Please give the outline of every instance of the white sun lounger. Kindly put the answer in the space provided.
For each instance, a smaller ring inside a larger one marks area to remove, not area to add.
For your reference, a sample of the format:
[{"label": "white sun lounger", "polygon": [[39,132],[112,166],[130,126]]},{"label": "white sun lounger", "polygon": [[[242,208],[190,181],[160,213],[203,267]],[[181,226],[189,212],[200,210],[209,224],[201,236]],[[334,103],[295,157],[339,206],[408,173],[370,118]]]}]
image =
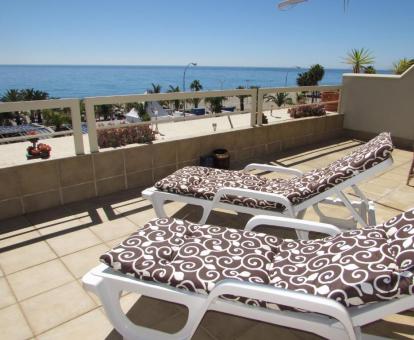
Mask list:
[{"label": "white sun lounger", "polygon": [[[198,167],[186,167],[159,181],[154,186],[143,191],[141,195],[151,201],[158,217],[166,217],[164,203],[168,201],[180,202],[203,207],[203,214],[200,223],[205,223],[213,209],[220,208],[255,215],[282,215],[302,219],[308,207],[313,206],[322,222],[332,223],[344,229],[355,228],[358,222],[362,227],[375,224],[375,211],[373,202],[369,201],[357,185],[363,181],[370,179],[393,165],[391,154],[393,147],[389,133],[382,133],[375,138],[360,147],[349,155],[342,158],[321,169],[317,169],[304,173],[296,169],[264,164],[248,164],[243,171],[232,171]],[[343,220],[328,217],[322,213],[318,206],[321,202],[329,204],[345,206],[351,212],[351,219]],[[247,173],[252,170],[257,170],[294,175],[290,180],[275,179],[271,180]],[[343,192],[350,187],[359,199],[351,202]],[[306,234],[299,234],[300,238],[306,238]]]},{"label": "white sun lounger", "polygon": [[[360,327],[385,317],[414,307],[413,285],[414,259],[414,209],[394,218],[380,226],[340,233],[339,229],[330,225],[282,217],[256,216],[249,221],[244,231],[206,225],[197,225],[171,218],[153,220],[116,247],[102,256],[101,260],[108,264],[102,264],[93,269],[82,278],[84,287],[98,295],[109,319],[118,332],[127,339],[190,339],[207,311],[211,310],[306,331],[331,339],[345,339],[378,338],[361,334]],[[122,291],[131,291],[150,297],[184,305],[188,308],[188,318],[184,327],[174,335],[134,324],[123,313],[119,301]],[[307,241],[281,240],[273,236],[249,231],[260,225],[266,225],[320,232],[335,236],[319,240]],[[339,268],[342,274],[327,279],[324,275]],[[371,253],[372,261],[365,263],[360,256],[361,252],[366,256]],[[268,274],[269,283],[259,283],[263,278],[263,272]],[[221,263],[226,254],[232,254],[230,262]],[[249,267],[248,258],[255,261],[255,266]],[[324,261],[322,266],[313,266]],[[383,282],[392,282],[388,287]],[[294,280],[297,273],[300,280]],[[351,282],[357,276],[358,282]],[[338,282],[344,284],[338,289]],[[349,247],[344,249],[344,241]],[[332,285],[323,282],[333,281]],[[315,280],[315,274],[321,275]]]}]

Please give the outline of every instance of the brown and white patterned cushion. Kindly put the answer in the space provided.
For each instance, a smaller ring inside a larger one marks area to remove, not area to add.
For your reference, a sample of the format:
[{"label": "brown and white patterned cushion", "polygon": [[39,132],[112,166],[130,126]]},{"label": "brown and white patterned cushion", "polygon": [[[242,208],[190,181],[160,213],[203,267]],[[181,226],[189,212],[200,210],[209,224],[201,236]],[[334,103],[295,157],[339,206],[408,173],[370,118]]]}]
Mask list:
[{"label": "brown and white patterned cushion", "polygon": [[347,306],[357,305],[395,297],[408,293],[406,284],[407,278],[400,275],[395,260],[390,253],[386,235],[383,230],[376,228],[368,228],[345,232],[337,236],[317,241],[286,241],[282,243],[279,254],[275,257],[270,270],[270,283],[276,287],[305,292],[314,295],[329,297]]},{"label": "brown and white patterned cushion", "polygon": [[[225,187],[240,188],[283,195],[293,204],[298,204],[331,188],[358,174],[367,170],[391,157],[391,153],[393,149],[390,133],[382,133],[348,155],[332,163],[325,168],[317,169],[307,172],[300,176],[296,176],[287,180],[281,179],[269,179],[242,172],[207,168],[195,166],[185,167],[158,181],[155,185],[157,189],[162,191],[204,199],[212,200],[218,189]],[[249,207],[273,210],[284,210],[282,205],[272,202],[231,195],[222,197],[222,202]]]},{"label": "brown and white patterned cushion", "polygon": [[384,228],[385,231],[389,240],[390,251],[395,259],[400,272],[404,275],[409,276],[414,272],[414,209],[397,216],[384,223],[380,227]]},{"label": "brown and white patterned cushion", "polygon": [[[256,283],[269,284],[269,277],[267,268],[274,256],[281,241],[276,237],[260,233],[244,231],[216,226],[194,224],[190,222],[172,218],[150,220],[143,228],[130,236],[118,246],[100,257],[101,261],[123,273],[144,280],[162,283],[195,292],[205,293],[211,291],[217,283],[225,279],[232,279]],[[245,299],[233,298],[245,302],[249,302]]]},{"label": "brown and white patterned cushion", "polygon": [[[331,298],[347,306],[359,305],[376,301],[385,300],[414,293],[413,279],[414,267],[414,245],[412,241],[414,228],[414,208],[382,225],[342,233],[336,236],[316,240],[304,241],[284,240],[261,233],[250,232],[208,225],[200,225],[172,218],[156,219],[149,222],[140,230],[130,236],[118,246],[101,256],[101,261],[123,273],[144,280],[162,283],[194,292],[208,294],[217,283],[225,279],[231,279],[273,286]],[[272,305],[261,301],[245,299],[235,296],[227,296],[223,298],[239,300],[240,302],[276,308]]]}]

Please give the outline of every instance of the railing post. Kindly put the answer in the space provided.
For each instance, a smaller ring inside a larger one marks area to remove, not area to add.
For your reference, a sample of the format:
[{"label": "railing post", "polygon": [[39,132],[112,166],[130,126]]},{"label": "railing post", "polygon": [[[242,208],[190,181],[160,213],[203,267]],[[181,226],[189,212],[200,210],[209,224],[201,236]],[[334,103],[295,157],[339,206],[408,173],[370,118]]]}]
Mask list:
[{"label": "railing post", "polygon": [[257,104],[257,124],[260,126],[264,125],[263,124],[263,102],[264,96],[263,92],[258,89],[257,94],[258,101]]},{"label": "railing post", "polygon": [[251,100],[251,119],[250,124],[253,128],[256,124],[256,119],[257,101],[257,89],[252,89]]},{"label": "railing post", "polygon": [[91,154],[92,153],[100,151],[99,150],[97,138],[97,133],[95,115],[94,108],[95,110],[93,103],[89,103],[89,101],[85,100],[86,119],[87,119],[88,134],[90,149]]},{"label": "railing post", "polygon": [[342,87],[339,91],[338,104],[337,112],[341,114],[343,114],[342,109],[342,97],[343,89]]},{"label": "railing post", "polygon": [[80,105],[80,101],[78,100],[74,100],[73,105],[72,103],[70,107],[72,124],[73,134],[74,139],[75,153],[76,155],[80,155],[84,154],[84,148],[82,131],[81,126]]}]

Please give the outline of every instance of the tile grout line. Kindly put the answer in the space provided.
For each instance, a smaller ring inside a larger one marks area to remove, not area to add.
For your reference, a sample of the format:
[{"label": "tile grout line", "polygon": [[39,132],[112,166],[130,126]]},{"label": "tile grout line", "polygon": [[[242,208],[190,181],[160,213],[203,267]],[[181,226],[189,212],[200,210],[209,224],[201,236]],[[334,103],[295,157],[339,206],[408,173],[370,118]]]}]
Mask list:
[{"label": "tile grout line", "polygon": [[[109,246],[107,242],[109,242],[121,237],[122,237],[124,236],[116,237],[114,238],[109,240],[105,240],[91,229],[89,229],[100,241],[101,239],[101,243],[99,244],[105,244],[105,245],[110,247],[111,249],[112,247]],[[108,222],[110,222],[109,220]]]},{"label": "tile grout line", "polygon": [[[100,242],[102,243],[95,244],[79,250],[65,254],[66,255],[59,256],[55,258],[44,261],[18,270],[13,272],[8,273],[4,273],[4,276],[8,275],[12,275],[37,266],[40,265],[48,263],[60,258],[76,254],[77,253],[85,250],[90,249],[99,245],[106,245],[106,243],[104,242]],[[48,246],[50,247],[49,243]]]},{"label": "tile grout line", "polygon": [[[39,295],[44,294],[53,290],[61,287],[68,284],[70,284],[74,281],[69,281],[71,282],[66,282],[66,283],[53,288],[41,293],[35,295],[21,301],[16,300],[23,314],[26,321],[27,322],[29,322],[24,310],[19,302],[23,302],[29,299]],[[55,255],[59,261],[69,273],[76,282],[77,280],[74,275],[65,264],[51,246],[46,242],[45,242],[49,248]],[[29,326],[31,330],[33,335],[36,336],[38,335],[32,328],[29,323]],[[90,297],[88,295],[88,297],[92,302],[95,306],[96,305],[95,301]],[[53,329],[54,327],[50,328]]]},{"label": "tile grout line", "polygon": [[[60,257],[56,252],[49,244],[50,243],[45,242],[47,246],[56,257],[56,258],[40,263],[13,273],[17,273],[27,269],[35,267],[35,266],[43,264],[57,260],[59,260],[59,261],[74,279],[75,281],[76,279],[74,276],[74,275],[69,269],[63,262]],[[30,297],[38,296],[39,295],[57,288],[61,287],[66,284],[70,283],[71,282],[66,282],[65,284],[59,285],[51,289],[50,289],[38,294],[36,294]],[[22,301],[24,301],[30,298],[27,298],[25,299],[20,300]]]},{"label": "tile grout line", "polygon": [[93,308],[74,317],[64,321],[60,323],[37,334],[33,333],[36,338],[39,336],[44,334],[56,328],[74,320],[85,315],[86,314],[100,308],[102,306],[97,306]]},{"label": "tile grout line", "polygon": [[[88,296],[93,302],[96,306],[93,308],[78,315],[74,317],[64,321],[40,333],[36,334],[33,331],[33,333],[36,337],[40,335],[44,334],[58,327],[68,323],[89,313],[93,311],[98,310],[102,312],[105,317],[107,318],[105,311],[101,311],[101,309],[103,309],[103,306],[101,305],[97,305],[93,299],[88,295]],[[83,289],[79,279],[76,279],[77,282],[79,286]],[[113,327],[112,323],[111,326]],[[73,282],[72,280],[71,283]]]},{"label": "tile grout line", "polygon": [[[25,321],[33,336],[33,337],[35,336],[35,332],[30,323],[19,301],[18,300],[16,295],[7,277],[7,275],[5,275],[4,278],[16,302],[15,304],[16,304]],[[10,307],[9,305],[8,307]]]},{"label": "tile grout line", "polygon": [[56,289],[60,288],[64,286],[72,283],[78,279],[74,279],[76,280],[73,280],[60,284],[59,285],[49,289],[35,294],[25,298],[19,301],[16,301],[19,303],[24,302],[32,298],[37,297],[41,295],[49,292]]},{"label": "tile grout line", "polygon": [[[27,298],[23,299],[19,301],[12,288],[7,278],[6,280],[9,287],[12,292],[18,306],[33,335],[37,338],[37,336],[57,327],[63,324],[79,317],[87,313],[100,307],[88,294],[88,297],[92,302],[95,307],[85,312],[80,314],[75,317],[58,324],[48,329],[41,333],[37,334],[35,332],[32,328],[24,311],[20,303],[26,301],[31,298],[36,297],[74,282],[83,289],[83,288],[79,281],[75,276],[52,248],[47,244],[51,251],[58,257],[56,258],[39,264],[42,264],[58,260],[64,267],[69,273],[72,276],[73,280],[54,287],[45,291],[33,295]],[[35,267],[36,265],[29,267],[21,270],[21,271],[26,269]],[[93,248],[93,246],[90,247],[85,249]],[[71,253],[73,254],[77,252]],[[20,271],[14,272],[16,273]]]},{"label": "tile grout line", "polygon": [[[105,240],[97,234],[94,230],[89,227],[88,228],[98,239],[102,241],[102,243],[109,247],[110,248],[114,248],[107,243],[109,242],[122,237],[127,237],[131,234],[130,233],[128,234],[122,235],[109,240]],[[120,218],[124,218],[126,219],[137,227],[139,228],[139,226],[131,220],[127,217],[129,216],[123,216]],[[114,208],[114,210],[121,214],[123,213],[119,211],[118,212],[117,208]],[[108,220],[108,222],[111,222],[111,220]]]},{"label": "tile grout line", "polygon": [[[71,318],[55,325],[53,327],[49,328],[44,331],[40,333],[36,334],[32,328],[30,327],[34,336],[36,337],[41,334],[43,334],[63,324],[73,320],[81,316],[90,312],[91,311],[101,307],[101,306],[97,305],[93,299],[88,295],[88,297],[92,302],[94,306],[94,308],[90,309]],[[20,302],[23,302],[28,300],[34,297],[36,297],[67,285],[71,284],[75,282],[83,289],[83,288],[80,284],[78,278],[73,280],[57,286],[48,290],[34,295],[17,302],[20,306]],[[20,307],[24,316],[26,320],[27,319],[23,309],[24,308]]]}]

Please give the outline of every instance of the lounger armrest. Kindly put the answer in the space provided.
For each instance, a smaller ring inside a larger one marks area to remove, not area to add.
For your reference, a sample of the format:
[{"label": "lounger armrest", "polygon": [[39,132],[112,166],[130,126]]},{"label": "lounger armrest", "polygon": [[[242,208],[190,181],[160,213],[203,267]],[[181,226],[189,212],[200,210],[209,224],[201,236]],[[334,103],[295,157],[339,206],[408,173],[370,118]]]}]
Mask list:
[{"label": "lounger armrest", "polygon": [[277,288],[269,285],[257,284],[245,282],[238,282],[234,280],[222,280],[209,294],[210,303],[219,297],[228,294],[263,301],[294,308],[301,309],[329,316],[339,321],[343,326],[348,334],[350,339],[357,339],[350,316],[345,307],[339,303],[331,299],[327,298],[281,288]]},{"label": "lounger armrest", "polygon": [[341,233],[341,230],[335,226],[328,224],[318,222],[302,220],[280,216],[271,216],[259,215],[251,218],[246,225],[244,229],[250,231],[258,226],[262,225],[280,227],[311,232],[317,232],[322,233],[333,236]]},{"label": "lounger armrest", "polygon": [[299,176],[303,174],[303,172],[297,169],[279,166],[264,164],[255,163],[251,163],[246,166],[243,170],[247,172],[247,171],[256,170],[260,170],[265,171],[282,173],[297,176]]},{"label": "lounger armrest", "polygon": [[226,187],[221,187],[216,193],[213,199],[212,205],[214,206],[219,203],[222,197],[226,195],[232,195],[239,196],[247,198],[262,200],[271,201],[269,202],[279,203],[287,208],[293,216],[293,207],[291,202],[285,197],[281,195],[253,190],[249,189],[238,188]]}]

